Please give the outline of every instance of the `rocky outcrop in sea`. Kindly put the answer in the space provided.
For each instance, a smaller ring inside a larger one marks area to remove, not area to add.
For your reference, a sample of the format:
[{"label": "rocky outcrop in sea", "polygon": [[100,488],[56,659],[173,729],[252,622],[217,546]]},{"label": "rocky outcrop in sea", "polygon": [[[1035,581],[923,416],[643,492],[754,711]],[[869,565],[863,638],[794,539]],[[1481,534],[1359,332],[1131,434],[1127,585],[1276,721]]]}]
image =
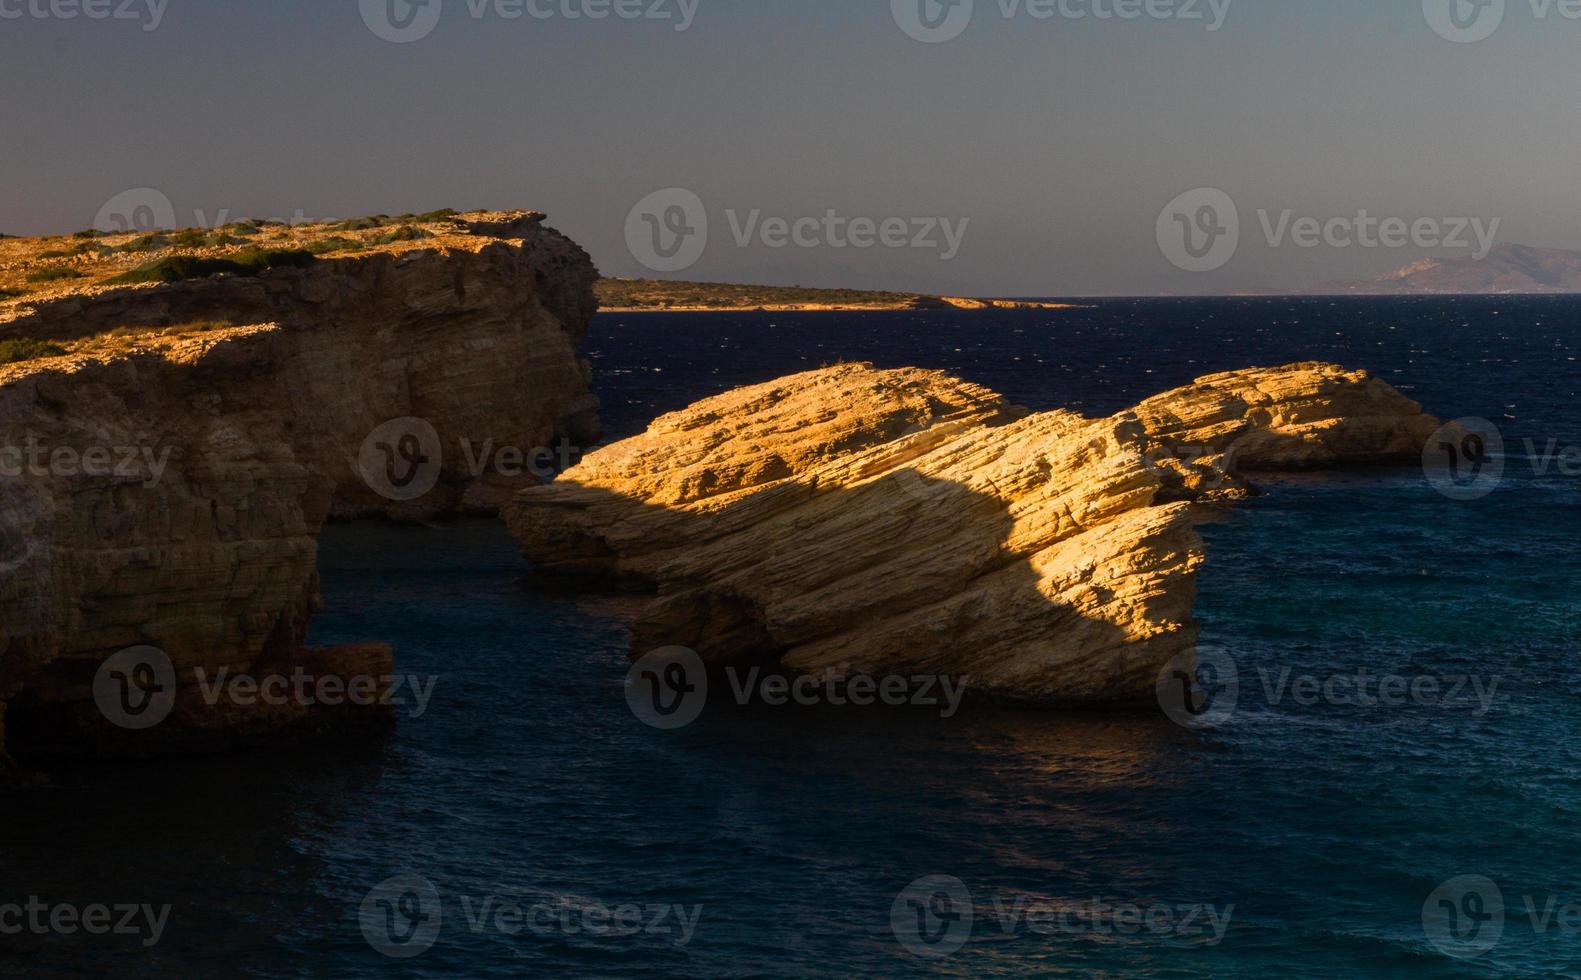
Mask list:
[{"label": "rocky outcrop in sea", "polygon": [[1216,503],[1252,492],[1243,474],[1260,469],[1305,469],[1415,460],[1439,423],[1408,398],[1368,373],[1312,363],[1211,375],[1105,419],[1064,411],[1029,413],[986,389],[931,371],[844,364],[726,393],[657,419],[642,435],[599,449],[553,484],[523,490],[503,512],[538,573],[656,591],[656,597],[633,628],[633,658],[659,647],[688,646],[712,666],[767,663],[794,673],[880,676],[937,674],[970,677],[973,694],[1050,704],[1151,701],[1161,669],[1195,650],[1195,573],[1205,557],[1196,526]]},{"label": "rocky outcrop in sea", "polygon": [[[200,267],[164,236],[98,236],[80,247],[60,285],[0,305],[0,341],[33,343],[33,357],[0,367],[0,759],[8,745],[31,756],[141,754],[316,733],[350,724],[382,724],[390,714],[377,695],[361,705],[205,699],[197,679],[221,674],[389,683],[393,653],[379,643],[327,650],[306,648],[307,626],[318,605],[317,536],[327,518],[375,514],[414,520],[462,510],[489,510],[536,478],[528,469],[476,465],[478,458],[500,447],[534,448],[597,438],[597,408],[577,346],[592,319],[595,271],[587,253],[529,212],[449,214],[318,227],[235,228],[207,237]],[[140,726],[142,703],[116,704],[160,697],[158,725]],[[113,676],[124,650],[150,650],[126,663],[137,683]],[[28,243],[6,243],[10,259]]]}]

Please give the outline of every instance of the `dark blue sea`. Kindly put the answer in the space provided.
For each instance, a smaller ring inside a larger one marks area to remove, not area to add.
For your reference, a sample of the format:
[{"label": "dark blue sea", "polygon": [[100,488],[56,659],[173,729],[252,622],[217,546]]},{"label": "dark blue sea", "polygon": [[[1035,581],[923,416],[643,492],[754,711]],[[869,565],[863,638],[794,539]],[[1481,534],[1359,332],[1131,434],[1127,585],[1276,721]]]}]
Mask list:
[{"label": "dark blue sea", "polygon": [[[1161,714],[1074,714],[971,705],[949,719],[927,708],[727,707],[675,732],[639,723],[624,700],[626,635],[637,600],[538,589],[498,522],[335,526],[322,541],[323,611],[314,642],[391,641],[401,671],[434,678],[432,701],[387,741],[63,773],[54,788],[7,799],[0,815],[0,900],[171,905],[160,941],[0,935],[0,974],[10,976],[419,977],[1508,977],[1581,976],[1581,477],[1563,472],[1556,453],[1581,444],[1581,299],[1568,298],[1093,300],[1087,309],[1030,312],[600,316],[587,342],[613,437],[637,433],[652,417],[721,390],[847,359],[942,368],[1033,406],[1106,414],[1215,370],[1318,359],[1371,369],[1444,418],[1485,417],[1504,435],[1503,478],[1476,500],[1447,498],[1415,467],[1266,480],[1263,493],[1203,527],[1210,555],[1199,585],[1204,647],[1230,659],[1239,687],[1233,711],[1214,726],[1180,726]],[[392,959],[369,942],[374,937],[415,938]],[[1386,679],[1413,693],[1385,699]]]}]

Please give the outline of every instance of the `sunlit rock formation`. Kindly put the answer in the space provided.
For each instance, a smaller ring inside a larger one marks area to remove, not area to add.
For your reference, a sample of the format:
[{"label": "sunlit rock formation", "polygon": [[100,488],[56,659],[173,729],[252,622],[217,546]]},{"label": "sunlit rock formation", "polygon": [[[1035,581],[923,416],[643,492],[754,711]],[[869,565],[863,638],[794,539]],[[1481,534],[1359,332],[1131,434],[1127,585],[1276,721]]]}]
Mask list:
[{"label": "sunlit rock formation", "polygon": [[1128,702],[1150,699],[1161,667],[1195,647],[1194,574],[1204,556],[1195,530],[1205,501],[1245,494],[1241,469],[1328,466],[1415,458],[1438,423],[1384,382],[1331,365],[1304,364],[1213,375],[1109,418],[1090,419],[1064,410],[1029,415],[982,388],[932,372],[841,365],[727,393],[658,419],[646,433],[592,453],[555,483],[522,491],[503,513],[541,574],[567,573],[657,589],[658,597],[633,628],[633,655],[664,645],[691,646],[709,663],[772,662],[801,673],[969,675],[973,693],[1047,703]]},{"label": "sunlit rock formation", "polygon": [[[202,742],[224,746],[244,737],[315,731],[346,721],[378,721],[387,709],[319,711],[320,705],[208,704],[194,682],[198,671],[384,678],[392,669],[391,651],[376,644],[327,651],[305,649],[309,619],[317,607],[316,536],[330,515],[386,514],[410,520],[462,509],[488,509],[537,477],[489,464],[494,449],[553,447],[558,435],[597,438],[596,402],[587,393],[588,371],[575,350],[593,315],[593,264],[581,249],[526,211],[375,220],[339,225],[233,229],[248,249],[309,250],[320,257],[262,271],[123,286],[109,280],[173,254],[223,259],[245,255],[226,232],[189,251],[153,235],[155,252],[125,253],[135,236],[100,236],[72,263],[75,279],[0,305],[0,342],[33,341],[30,358],[0,366],[0,708],[16,755],[147,753]],[[92,688],[108,657],[143,644],[159,649],[173,664],[177,699],[168,719],[143,731],[107,723]],[[8,240],[0,254],[0,279],[36,262],[37,242]]]}]

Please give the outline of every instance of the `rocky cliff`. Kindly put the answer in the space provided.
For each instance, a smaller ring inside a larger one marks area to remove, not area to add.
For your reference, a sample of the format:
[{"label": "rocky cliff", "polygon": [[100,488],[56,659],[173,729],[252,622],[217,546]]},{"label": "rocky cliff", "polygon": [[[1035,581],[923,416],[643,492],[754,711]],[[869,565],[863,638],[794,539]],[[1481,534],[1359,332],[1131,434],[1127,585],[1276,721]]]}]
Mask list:
[{"label": "rocky cliff", "polygon": [[[0,305],[0,341],[31,356],[0,367],[0,718],[16,755],[140,753],[384,719],[388,705],[336,708],[298,696],[276,705],[199,696],[198,671],[388,682],[392,653],[378,644],[334,650],[306,650],[307,624],[317,605],[316,536],[327,517],[365,514],[418,518],[465,508],[488,509],[524,485],[535,484],[532,449],[596,437],[596,410],[576,348],[592,317],[595,271],[586,254],[531,213],[511,211],[315,226],[235,229],[242,245],[219,233],[188,251],[163,236],[100,236],[68,262],[70,277],[28,277],[57,284]],[[106,715],[104,697],[122,697],[135,708],[158,694],[165,720],[146,729]],[[139,663],[136,678],[119,675],[107,661],[127,648],[155,648],[170,673]],[[37,264],[38,246],[8,241],[0,255],[0,280]],[[257,263],[261,250],[295,257],[285,264]]]},{"label": "rocky cliff", "polygon": [[1028,415],[990,391],[932,372],[842,365],[724,394],[657,420],[646,434],[598,450],[553,484],[524,491],[503,511],[528,556],[540,570],[657,588],[658,597],[634,627],[633,656],[667,644],[692,647],[711,665],[770,661],[797,673],[967,675],[975,693],[1051,704],[1149,700],[1162,667],[1194,648],[1194,574],[1204,555],[1194,527],[1206,501],[1246,493],[1241,470],[1336,465],[1417,457],[1438,422],[1382,381],[1330,365],[1304,364],[1210,376],[1109,418],[1091,419],[1063,410]]}]

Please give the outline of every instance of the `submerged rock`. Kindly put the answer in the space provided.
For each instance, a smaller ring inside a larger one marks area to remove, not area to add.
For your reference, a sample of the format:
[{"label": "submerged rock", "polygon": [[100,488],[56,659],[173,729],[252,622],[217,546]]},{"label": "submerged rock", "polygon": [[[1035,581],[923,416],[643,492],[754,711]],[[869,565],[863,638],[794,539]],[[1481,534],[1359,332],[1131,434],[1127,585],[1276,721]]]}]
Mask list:
[{"label": "submerged rock", "polygon": [[712,665],[767,662],[805,673],[970,675],[973,693],[1048,703],[1130,702],[1151,698],[1161,668],[1195,648],[1194,575],[1204,556],[1196,525],[1208,500],[1245,494],[1240,469],[1327,466],[1415,459],[1438,423],[1392,387],[1367,375],[1323,363],[1213,375],[1108,418],[1091,419],[1063,410],[1028,415],[992,392],[934,372],[841,365],[727,393],[663,417],[642,435],[595,451],[553,484],[524,490],[503,511],[525,554],[544,574],[567,573],[657,589],[658,597],[633,628],[633,656],[667,644],[691,647]]}]

